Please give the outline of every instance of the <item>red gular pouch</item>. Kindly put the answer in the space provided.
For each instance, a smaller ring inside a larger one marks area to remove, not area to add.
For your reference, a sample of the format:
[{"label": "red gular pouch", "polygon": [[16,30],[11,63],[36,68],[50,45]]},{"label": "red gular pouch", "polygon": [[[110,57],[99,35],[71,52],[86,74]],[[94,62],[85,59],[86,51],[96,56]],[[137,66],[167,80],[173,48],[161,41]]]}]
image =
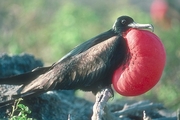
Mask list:
[{"label": "red gular pouch", "polygon": [[166,58],[166,53],[163,45],[160,39],[153,33],[145,30],[132,29],[127,32],[128,33],[123,35],[127,43],[128,49],[128,53],[126,61],[115,71],[113,75],[112,82],[114,89],[120,94],[124,96],[135,96],[140,95],[146,92],[156,85],[160,79],[162,73],[165,66]]}]

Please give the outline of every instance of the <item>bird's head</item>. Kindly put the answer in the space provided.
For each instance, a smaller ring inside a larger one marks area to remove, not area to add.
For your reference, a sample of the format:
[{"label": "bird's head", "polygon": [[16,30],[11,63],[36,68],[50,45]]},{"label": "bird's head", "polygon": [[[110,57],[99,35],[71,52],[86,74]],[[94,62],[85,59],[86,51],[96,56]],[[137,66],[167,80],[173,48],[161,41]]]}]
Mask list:
[{"label": "bird's head", "polygon": [[134,21],[131,17],[127,16],[122,16],[118,18],[117,19],[114,24],[112,28],[114,32],[119,34],[120,32],[120,34],[127,31],[127,30],[131,28],[140,29],[151,29],[149,30],[154,31],[154,27],[150,24],[141,24],[134,22]]}]

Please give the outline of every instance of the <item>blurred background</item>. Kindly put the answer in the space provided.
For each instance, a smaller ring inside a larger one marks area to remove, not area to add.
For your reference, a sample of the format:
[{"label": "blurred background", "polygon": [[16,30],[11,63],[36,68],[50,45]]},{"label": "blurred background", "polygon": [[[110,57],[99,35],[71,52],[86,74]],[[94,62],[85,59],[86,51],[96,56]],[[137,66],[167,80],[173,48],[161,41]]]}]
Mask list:
[{"label": "blurred background", "polygon": [[[106,2],[103,0],[71,0],[67,1],[63,0],[16,0],[5,0],[0,2],[0,54],[6,53],[10,55],[14,55],[24,53],[28,53],[33,55],[37,58],[42,60],[45,64],[46,67],[57,61],[64,55],[79,44],[111,28],[116,18],[122,15],[127,15],[132,17],[137,23],[149,23],[153,24],[155,28],[155,32],[160,38],[164,44],[167,54],[167,58],[166,67],[160,82],[151,90],[145,94],[137,97],[124,97],[116,94],[114,99],[127,100],[148,100],[156,102],[162,102],[167,107],[173,110],[180,108],[180,5],[180,0],[171,0],[167,1],[163,0],[148,0],[144,1],[136,0],[128,0],[124,1],[116,0],[107,0]],[[77,93],[80,97],[85,96],[84,93],[78,92]]]}]

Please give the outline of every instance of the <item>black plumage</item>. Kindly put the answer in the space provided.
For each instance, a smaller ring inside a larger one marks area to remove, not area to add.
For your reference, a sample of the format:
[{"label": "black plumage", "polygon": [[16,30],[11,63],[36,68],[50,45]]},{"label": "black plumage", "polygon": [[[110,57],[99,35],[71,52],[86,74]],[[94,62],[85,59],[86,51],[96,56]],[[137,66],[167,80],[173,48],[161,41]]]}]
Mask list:
[{"label": "black plumage", "polygon": [[18,91],[16,97],[22,97],[41,94],[42,93],[51,90],[56,90],[63,89],[67,90],[72,89],[80,89],[86,91],[91,91],[95,94],[102,89],[110,85],[111,85],[111,81],[113,73],[116,69],[126,61],[126,59],[128,48],[125,40],[123,37],[123,33],[127,31],[128,29],[133,27],[136,28],[133,24],[135,24],[133,19],[127,16],[120,16],[116,21],[111,29],[81,44],[75,48],[57,62],[52,65],[53,66],[47,67],[37,68],[31,72],[16,76],[8,78],[0,79],[0,84],[10,84],[23,85]]}]

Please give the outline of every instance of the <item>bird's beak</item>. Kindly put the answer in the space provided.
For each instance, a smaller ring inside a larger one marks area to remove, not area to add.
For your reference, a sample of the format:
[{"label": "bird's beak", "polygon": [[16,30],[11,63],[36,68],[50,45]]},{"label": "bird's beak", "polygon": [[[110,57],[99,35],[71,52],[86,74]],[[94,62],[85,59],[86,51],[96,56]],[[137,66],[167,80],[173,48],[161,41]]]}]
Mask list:
[{"label": "bird's beak", "polygon": [[133,22],[134,23],[129,24],[128,27],[139,29],[150,29],[153,33],[154,29],[153,25],[149,24],[141,24]]}]

